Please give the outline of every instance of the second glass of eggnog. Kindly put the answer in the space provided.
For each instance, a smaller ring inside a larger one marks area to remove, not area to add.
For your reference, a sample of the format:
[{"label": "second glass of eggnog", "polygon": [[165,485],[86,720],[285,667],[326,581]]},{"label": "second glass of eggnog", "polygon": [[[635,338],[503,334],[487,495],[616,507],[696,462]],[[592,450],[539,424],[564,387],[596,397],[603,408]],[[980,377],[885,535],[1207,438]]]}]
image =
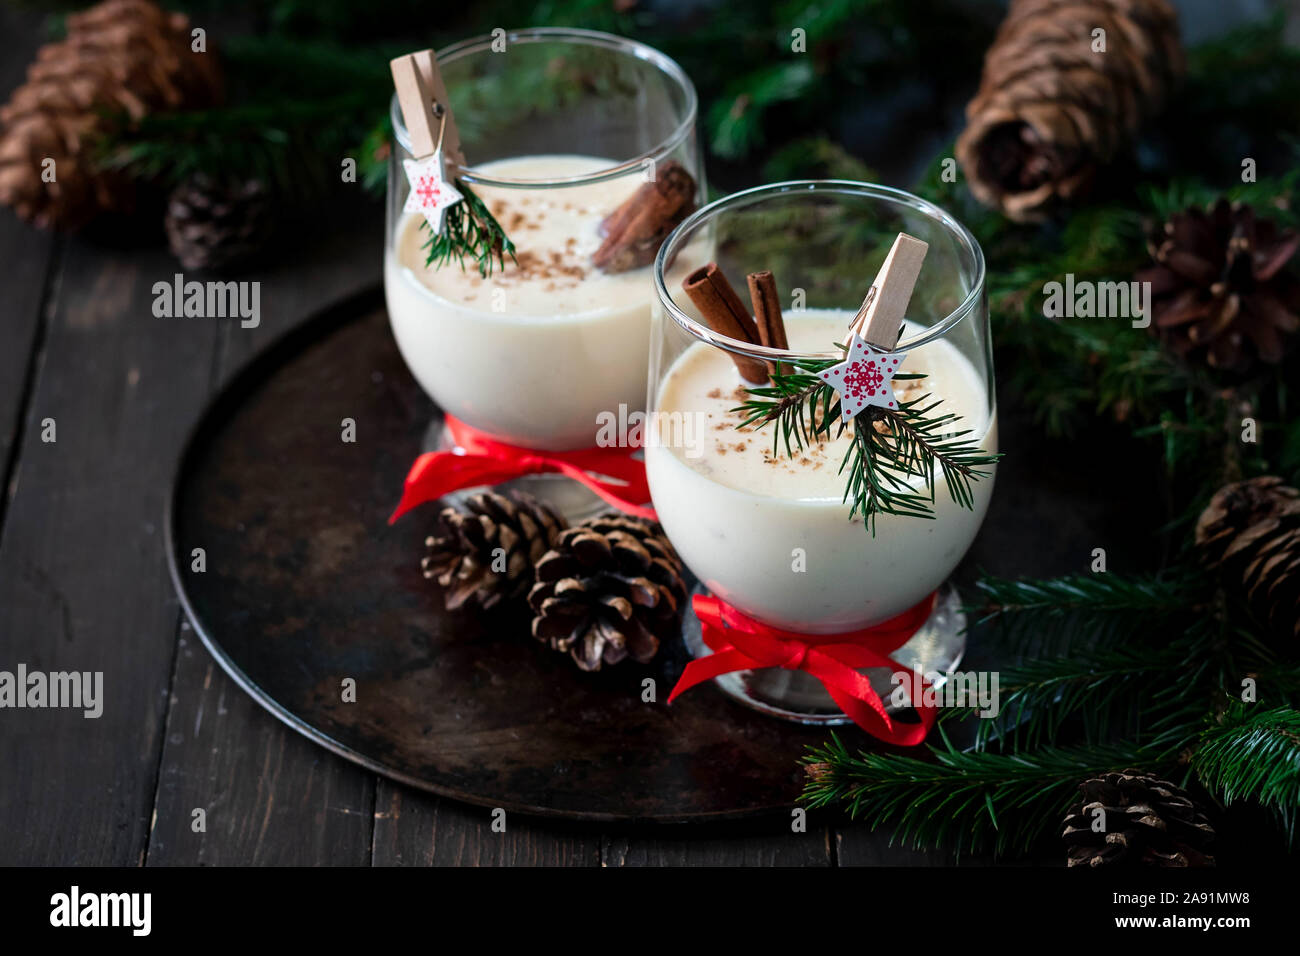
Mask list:
[{"label": "second glass of eggnog", "polygon": [[[654,507],[670,540],[703,588],[749,617],[778,629],[822,636],[877,626],[939,593],[929,620],[892,658],[922,674],[944,674],[956,666],[964,649],[963,621],[954,592],[944,584],[970,546],[989,506],[994,466],[972,485],[972,508],[953,502],[937,474],[931,518],[877,513],[873,529],[860,515],[851,517],[842,462],[852,442],[851,430],[790,452],[774,443],[776,425],[746,426],[738,407],[750,396],[735,359],[798,362],[841,358],[846,332],[895,237],[902,231],[930,246],[895,351],[906,354],[899,372],[926,376],[893,383],[903,401],[926,394],[960,419],[951,426],[988,453],[997,452],[997,421],[982,251],[970,233],[943,210],[903,191],[860,183],[806,180],[760,187],[714,202],[683,222],[662,247],[657,262],[648,405],[653,429],[645,454]],[[746,275],[770,269],[777,283],[789,348],[768,348],[719,334],[707,326],[665,266],[699,247],[708,248],[744,300]],[[798,671],[770,669],[727,674],[716,680],[725,692],[761,710],[802,721],[833,722],[844,719],[816,678]],[[891,686],[886,672],[869,674],[887,702]],[[688,627],[687,643],[697,656],[708,651]]]},{"label": "second glass of eggnog", "polygon": [[[409,188],[401,162],[410,158],[410,141],[396,97],[391,108],[395,139],[389,170],[385,289],[393,335],[415,379],[443,410],[494,439],[529,449],[564,451],[594,447],[601,415],[640,412],[645,398],[654,248],[619,270],[597,267],[592,257],[603,244],[605,218],[658,173],[674,163],[693,177],[691,208],[700,200],[700,161],[695,139],[696,93],[678,64],[647,46],[606,34],[570,29],[530,29],[471,39],[439,51],[437,59],[467,165],[458,174],[491,211],[515,246],[515,256],[483,277],[473,260],[428,263],[429,228],[420,214],[402,212]],[[570,480],[551,475],[523,479],[532,490],[572,516],[600,502]],[[434,434],[428,444],[446,448],[455,443]]]}]

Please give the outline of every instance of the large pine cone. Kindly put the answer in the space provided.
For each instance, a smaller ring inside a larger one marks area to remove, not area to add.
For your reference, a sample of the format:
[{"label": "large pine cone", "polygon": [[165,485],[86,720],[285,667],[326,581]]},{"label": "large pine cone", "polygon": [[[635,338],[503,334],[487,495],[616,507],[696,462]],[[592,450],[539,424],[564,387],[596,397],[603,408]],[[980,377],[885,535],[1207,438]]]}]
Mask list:
[{"label": "large pine cone", "polygon": [[[1098,167],[1107,164],[1135,135],[1141,122],[1159,109],[1184,67],[1176,14],[1166,0],[1014,0],[985,59],[980,89],[966,109],[968,124],[956,143],[956,153],[976,198],[1018,222],[1043,218],[1056,203],[1071,200],[1088,188]],[[1093,52],[1094,29],[1105,29],[1105,52]]]},{"label": "large pine cone", "polygon": [[1248,602],[1259,619],[1280,637],[1300,638],[1300,490],[1284,485],[1279,477],[1267,476],[1229,484],[1218,491],[1198,520],[1195,539],[1206,565],[1223,571],[1226,585]]},{"label": "large pine cone", "polygon": [[1157,265],[1136,274],[1136,280],[1152,284],[1153,321],[1150,328],[1177,354],[1226,371],[1247,372],[1258,363],[1280,363],[1292,335],[1300,326],[1300,282],[1286,267],[1300,246],[1300,233],[1279,229],[1273,221],[1257,217],[1250,206],[1220,199],[1207,212],[1193,207],[1177,214],[1164,226],[1163,235],[1150,248]]},{"label": "large pine cone", "polygon": [[[1081,802],[1073,806],[1065,818],[1063,839],[1068,848],[1067,866],[1140,866],[1171,867],[1214,866],[1214,859],[1208,852],[1215,834],[1205,815],[1182,789],[1151,774],[1136,770],[1125,770],[1090,779],[1080,784]],[[1104,831],[1093,830],[1097,809],[1104,809]]]},{"label": "large pine cone", "polygon": [[[42,227],[70,228],[81,225],[102,211],[130,209],[134,193],[127,178],[103,168],[95,155],[102,137],[119,121],[133,122],[157,111],[208,106],[220,100],[220,74],[215,52],[192,52],[189,20],[182,14],[165,12],[147,0],[107,0],[87,10],[67,17],[66,39],[42,47],[25,80],[0,111],[0,203],[13,207],[19,216]],[[47,159],[54,161],[52,183],[43,180]]]},{"label": "large pine cone", "polygon": [[425,539],[428,552],[421,562],[425,578],[436,579],[443,589],[446,609],[455,610],[468,604],[487,609],[524,596],[534,581],[534,565],[558,539],[566,523],[549,505],[521,492],[508,497],[490,491],[468,497],[464,510],[446,506],[439,515],[437,533]]},{"label": "large pine cone", "polygon": [[258,179],[236,184],[222,184],[200,174],[177,186],[169,195],[165,217],[165,227],[171,251],[186,269],[218,270],[248,261],[261,251],[269,236],[271,223],[270,204],[266,187]]},{"label": "large pine cone", "polygon": [[569,653],[582,671],[599,670],[603,664],[616,664],[629,656],[643,664],[653,658],[661,643],[675,634],[686,595],[681,562],[657,523],[616,513],[590,519],[562,533],[554,547],[536,566],[537,581],[528,597],[535,614],[532,626],[534,636],[560,651]]}]

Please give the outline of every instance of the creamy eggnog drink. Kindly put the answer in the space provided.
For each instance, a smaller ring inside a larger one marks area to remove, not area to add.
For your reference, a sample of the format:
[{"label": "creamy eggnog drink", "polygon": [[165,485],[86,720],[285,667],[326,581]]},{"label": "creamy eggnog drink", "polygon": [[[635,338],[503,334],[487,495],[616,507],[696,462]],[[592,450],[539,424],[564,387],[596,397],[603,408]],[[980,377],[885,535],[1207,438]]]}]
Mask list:
[{"label": "creamy eggnog drink", "polygon": [[[693,133],[698,99],[680,66],[654,49],[630,40],[594,31],[541,27],[497,30],[434,51],[421,49],[393,60],[392,151],[389,159],[385,291],[395,340],[415,379],[447,414],[496,442],[550,453],[595,449],[602,416],[644,410],[653,257],[663,239],[699,202],[700,165]],[[426,448],[465,449],[474,436],[455,438],[445,430],[424,436]],[[575,482],[551,474],[522,477],[536,491]]]},{"label": "creamy eggnog drink", "polygon": [[[563,188],[521,189],[482,186],[475,189],[517,247],[514,261],[482,278],[473,263],[426,266],[429,231],[419,213],[405,216],[386,255],[385,289],[392,328],[401,353],[417,381],[444,410],[496,438],[525,447],[552,450],[592,447],[600,412],[644,407],[652,286],[649,266],[608,273],[593,266],[592,255],[602,244],[601,222],[643,184],[638,174]],[[478,167],[475,172],[490,178],[550,181],[579,177],[616,165],[610,160],[570,154],[510,158]]]},{"label": "creamy eggnog drink", "polygon": [[[651,429],[645,452],[649,491],[665,534],[700,583],[682,639],[692,657],[671,697],[710,679],[724,694],[766,713],[813,724],[852,721],[891,742],[912,745],[924,738],[934,714],[924,708],[919,721],[880,722],[881,711],[908,706],[891,698],[891,680],[900,669],[939,685],[960,662],[966,641],[961,601],[946,579],[968,551],[990,505],[998,442],[982,252],[967,229],[925,199],[889,187],[845,181],[805,180],[759,186],[712,202],[683,221],[666,240],[656,261],[648,406]],[[679,280],[664,268],[705,236],[712,238],[713,261],[692,256],[693,269]]]},{"label": "creamy eggnog drink", "polygon": [[[933,520],[877,514],[874,537],[859,517],[851,520],[840,465],[849,449],[851,432],[807,446],[793,457],[773,448],[773,426],[736,428],[744,419],[735,409],[747,396],[742,378],[725,350],[698,342],[686,348],[664,374],[655,412],[693,416],[704,422],[704,441],[691,448],[656,441],[645,449],[648,477],[658,518],[681,557],[709,591],[749,615],[781,629],[810,633],[838,633],[881,622],[917,604],[945,580],[969,547],[983,519],[992,490],[992,476],[973,483],[974,509],[963,508],[937,489]],[[970,362],[952,345],[940,338],[907,355],[900,373],[924,373],[926,379],[895,382],[896,395],[906,401],[928,393],[962,418],[956,425],[989,452],[996,452],[997,433],[983,382]],[[812,309],[785,315],[790,351],[817,354],[843,339],[853,312]],[[796,570],[802,552],[805,570]]]}]

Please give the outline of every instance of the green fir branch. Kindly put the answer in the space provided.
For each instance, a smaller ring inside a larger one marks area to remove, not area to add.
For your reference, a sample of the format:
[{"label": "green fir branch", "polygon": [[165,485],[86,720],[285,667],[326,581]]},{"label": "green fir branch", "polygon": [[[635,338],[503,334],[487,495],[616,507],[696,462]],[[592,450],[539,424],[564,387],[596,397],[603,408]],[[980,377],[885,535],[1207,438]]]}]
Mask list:
[{"label": "green fir branch", "polygon": [[767,112],[778,104],[798,100],[806,96],[818,79],[813,66],[805,56],[773,64],[747,74],[709,109],[708,124],[712,131],[711,146],[718,156],[733,159],[742,157],[765,141],[764,119]]},{"label": "green fir branch", "polygon": [[456,188],[463,194],[463,200],[445,210],[444,230],[435,235],[426,220],[420,224],[429,234],[422,247],[427,250],[426,266],[442,266],[454,261],[464,270],[466,259],[473,260],[481,277],[487,277],[495,268],[504,268],[504,258],[507,254],[515,261],[515,246],[486,205],[464,181],[457,179]]},{"label": "green fir branch", "polygon": [[108,168],[123,170],[135,178],[172,186],[200,174],[233,183],[257,178],[281,193],[299,198],[319,193],[326,183],[339,181],[341,162],[359,139],[364,128],[339,126],[339,113],[364,111],[364,105],[354,93],[338,97],[309,101],[295,101],[151,115],[100,144],[99,159]]},{"label": "green fir branch", "polygon": [[387,48],[356,49],[338,43],[311,41],[298,36],[267,35],[224,39],[218,51],[231,87],[229,105],[208,109],[150,114],[136,123],[119,122],[96,150],[100,163],[169,187],[198,174],[233,183],[257,178],[276,190],[297,198],[319,195],[329,183],[339,183],[342,160],[350,157],[366,163],[359,151],[381,105],[391,93]]},{"label": "green fir branch", "polygon": [[[839,470],[847,478],[843,501],[852,502],[850,517],[861,516],[874,535],[876,515],[886,514],[904,517],[933,518],[937,468],[950,498],[962,508],[974,508],[973,483],[992,474],[988,469],[1001,456],[985,451],[979,442],[969,439],[970,431],[953,429],[960,416],[936,410],[943,404],[926,394],[911,401],[899,401],[897,409],[866,408],[853,421],[853,439]],[[834,388],[814,374],[835,363],[828,360],[795,362],[795,371],[773,373],[770,385],[747,388],[749,398],[736,409],[744,416],[739,427],[761,428],[773,423],[773,452],[791,457],[806,445],[839,437],[847,426],[841,421],[841,405]],[[923,379],[925,375],[911,373],[895,375],[897,381]],[[917,481],[922,483],[926,491],[917,491]]]},{"label": "green fir branch", "polygon": [[1180,571],[1154,575],[1130,575],[1114,573],[1076,574],[1050,579],[1008,579],[985,575],[976,584],[978,599],[964,608],[977,626],[988,627],[1005,650],[1017,656],[1064,656],[1097,646],[1112,646],[1141,632],[1178,632],[1192,618],[1210,613],[1215,607],[1212,589],[1201,573]]},{"label": "green fir branch", "polygon": [[1266,808],[1276,815],[1289,841],[1295,840],[1297,817],[1300,812],[1300,712],[1289,706],[1279,706],[1265,709],[1260,705],[1235,703],[1202,732],[1192,759],[1192,766],[1202,785],[1224,805],[1250,801]]},{"label": "green fir branch", "polygon": [[[1063,656],[1029,658],[999,670],[1000,711],[997,716],[977,721],[975,748],[988,749],[993,742],[1022,752],[1059,741],[1069,731],[1085,742],[1095,743],[1147,734],[1198,719],[1213,688],[1214,665],[1208,656],[1209,635],[1202,629],[1159,647],[1117,647],[1080,651]],[[964,711],[944,711],[945,718]]]},{"label": "green fir branch", "polygon": [[[949,497],[962,508],[972,510],[975,506],[973,483],[992,474],[986,468],[996,463],[1001,455],[986,452],[978,441],[967,438],[972,431],[952,429],[961,416],[951,413],[933,414],[943,401],[938,400],[925,404],[931,398],[928,394],[909,402],[900,401],[898,410],[868,408],[854,421],[864,481],[871,492],[864,503],[862,493],[855,491],[855,511],[869,517],[881,510],[873,507],[885,481],[903,475],[922,478],[930,492],[929,503],[934,503],[935,467],[939,468]],[[874,427],[876,422],[884,423],[884,433]]]},{"label": "green fir branch", "polygon": [[926,747],[930,759],[866,751],[852,753],[834,732],[828,744],[811,749],[802,761],[806,776],[802,801],[811,808],[839,805],[871,827],[891,827],[894,840],[917,848],[948,847],[960,853],[990,850],[998,856],[1028,850],[1038,838],[1060,825],[1083,780],[1100,773],[1132,767],[1156,768],[1171,765],[1178,751],[1172,741],[1044,748],[1028,753],[965,752],[956,748],[940,727],[941,744]]}]

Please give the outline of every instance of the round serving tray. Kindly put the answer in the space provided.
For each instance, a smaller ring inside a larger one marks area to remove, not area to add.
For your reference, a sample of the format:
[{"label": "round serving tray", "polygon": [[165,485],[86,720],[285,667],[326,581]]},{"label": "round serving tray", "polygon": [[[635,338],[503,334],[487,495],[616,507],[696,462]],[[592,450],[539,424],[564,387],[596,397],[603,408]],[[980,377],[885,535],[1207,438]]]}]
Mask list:
[{"label": "round serving tray", "polygon": [[[166,523],[170,568],[179,596],[199,636],[227,673],[272,714],[319,744],[378,773],[443,796],[511,811],[588,820],[676,821],[733,818],[790,806],[801,789],[797,761],[807,745],[826,741],[828,731],[774,720],[732,702],[711,686],[698,688],[668,707],[664,702],[685,661],[678,641],[646,668],[629,663],[589,675],[530,638],[527,617],[444,611],[439,591],[421,576],[418,564],[436,506],[428,505],[391,526],[386,522],[437,410],[408,374],[391,336],[377,289],[308,321],[253,360],[214,401],[199,421],[179,460]],[[643,702],[643,680],[654,678],[657,702]],[[355,421],[355,442],[343,441],[343,419]],[[344,702],[346,680],[355,681],[355,702]],[[193,570],[198,548],[203,549],[204,571]],[[842,732],[867,740],[851,726]]]}]

